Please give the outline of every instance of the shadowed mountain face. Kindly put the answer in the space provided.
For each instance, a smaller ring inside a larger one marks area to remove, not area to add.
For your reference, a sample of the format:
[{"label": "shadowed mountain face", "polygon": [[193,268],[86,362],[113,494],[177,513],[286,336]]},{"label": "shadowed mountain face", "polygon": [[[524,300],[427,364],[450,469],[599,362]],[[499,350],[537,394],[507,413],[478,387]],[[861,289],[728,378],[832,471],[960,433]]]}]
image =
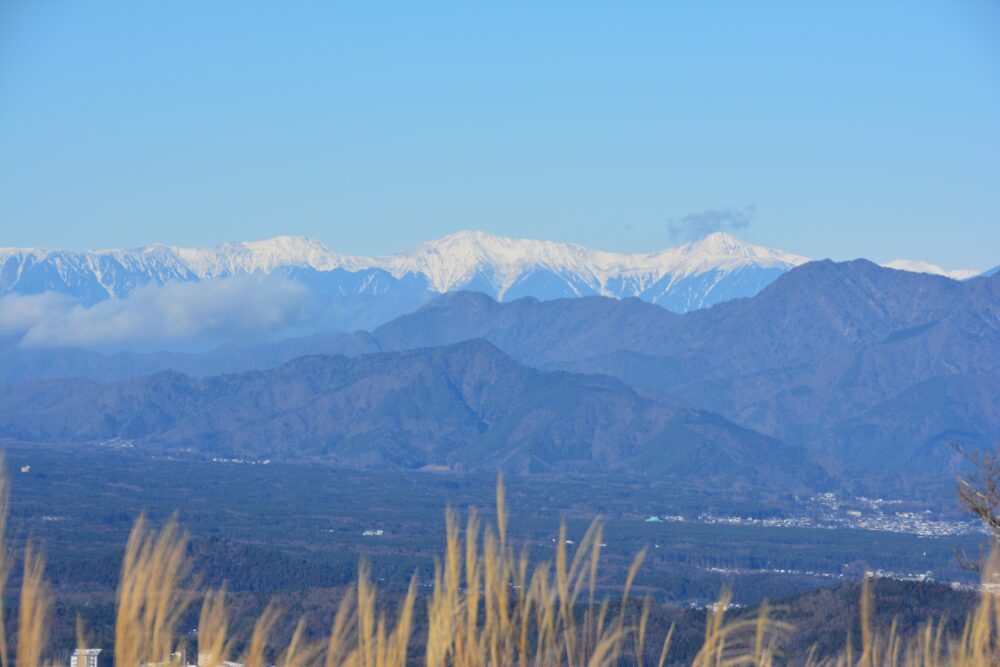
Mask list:
[{"label": "shadowed mountain face", "polygon": [[445,465],[460,469],[508,469],[518,471],[619,471],[665,475],[685,475],[797,486],[823,484],[825,477],[818,467],[784,444],[741,428],[712,413],[681,408],[662,398],[644,396],[614,378],[527,369],[485,341],[471,341],[448,347],[349,358],[341,356],[307,356],[272,370],[194,379],[171,371],[117,383],[101,384],[83,380],[63,380],[4,387],[0,392],[0,436],[30,441],[100,441],[123,437],[142,446],[191,447],[206,453],[301,460],[312,459],[354,466],[404,466]]},{"label": "shadowed mountain face", "polygon": [[8,347],[0,356],[4,380],[77,375],[116,380],[163,367],[198,375],[271,367],[303,354],[360,354],[449,345],[471,339],[484,338],[521,363],[539,368],[611,375],[630,385],[681,396],[685,405],[717,413],[742,426],[812,450],[834,470],[940,471],[951,455],[947,442],[958,438],[973,446],[986,446],[1000,438],[1000,275],[959,282],[939,276],[892,270],[859,259],[850,263],[812,262],[789,271],[756,296],[681,315],[637,299],[577,298],[543,302],[530,298],[500,304],[482,293],[460,292],[443,295],[410,315],[400,317],[370,333],[327,334],[247,349],[230,348],[205,355],[106,355],[72,350],[34,352]]},{"label": "shadowed mountain face", "polygon": [[423,345],[480,335],[527,363],[541,366],[611,374],[631,384],[672,392],[693,404],[720,413],[742,425],[820,451],[836,466],[881,469],[934,469],[948,456],[947,441],[958,438],[982,446],[1000,437],[1000,382],[1000,277],[959,282],[936,276],[888,270],[862,260],[846,263],[816,262],[794,269],[752,299],[737,300],[682,316],[662,312],[638,301],[587,300],[493,304],[473,294],[447,296],[374,332],[382,346]]},{"label": "shadowed mountain face", "polygon": [[884,269],[864,260],[846,263],[813,262],[793,270],[752,299],[740,299],[683,316],[659,310],[635,299],[616,301],[599,298],[538,302],[529,299],[502,305],[480,295],[464,293],[443,296],[412,314],[377,328],[375,336],[383,347],[439,344],[448,341],[482,336],[537,364],[579,357],[579,353],[589,351],[591,356],[622,349],[660,357],[697,354],[712,357],[732,372],[815,360],[826,351],[881,342],[893,334],[906,337],[909,328],[938,321],[966,300],[971,307],[989,310],[996,296],[996,285],[987,280],[961,283],[942,277]]}]

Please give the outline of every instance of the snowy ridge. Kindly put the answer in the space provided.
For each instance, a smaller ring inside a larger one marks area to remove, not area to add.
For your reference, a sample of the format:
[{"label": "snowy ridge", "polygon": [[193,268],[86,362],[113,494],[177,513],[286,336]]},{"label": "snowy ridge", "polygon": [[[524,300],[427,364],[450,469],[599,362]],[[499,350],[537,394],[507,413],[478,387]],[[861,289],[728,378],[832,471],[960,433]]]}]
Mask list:
[{"label": "snowy ridge", "polygon": [[982,271],[973,269],[960,269],[948,270],[934,264],[918,260],[897,259],[883,264],[884,267],[905,271],[920,273],[924,273],[948,277],[957,280],[963,280],[981,275]]},{"label": "snowy ridge", "polygon": [[[269,273],[281,267],[311,268],[317,271],[383,269],[398,278],[409,273],[425,275],[435,291],[444,292],[462,287],[478,273],[489,272],[501,294],[525,274],[538,269],[570,274],[603,293],[609,280],[629,276],[657,281],[668,275],[681,278],[716,269],[729,270],[750,265],[766,268],[790,268],[806,262],[807,258],[747,244],[726,233],[713,233],[698,241],[651,253],[624,254],[595,250],[577,244],[502,237],[480,232],[458,232],[437,240],[425,242],[408,251],[381,257],[350,256],[334,252],[321,242],[303,237],[281,236],[263,241],[228,243],[210,248],[192,248],[154,244],[143,248],[98,250],[79,252],[30,248],[0,248],[0,264],[15,261],[20,269],[49,260],[63,278],[78,270],[102,274],[102,266],[110,260],[132,271],[142,272],[167,280],[192,276],[203,279],[258,272]],[[109,294],[116,295],[111,284]]]},{"label": "snowy ridge", "polygon": [[713,233],[698,241],[650,253],[623,254],[592,249],[577,244],[502,237],[480,232],[460,232],[418,245],[408,251],[380,257],[351,256],[335,252],[321,242],[309,238],[284,236],[261,241],[229,243],[210,248],[192,248],[155,244],[141,248],[85,251],[0,248],[0,293],[35,294],[53,292],[69,295],[85,305],[127,297],[134,289],[176,281],[194,282],[241,275],[275,275],[305,284],[346,318],[338,326],[367,327],[416,308],[438,294],[461,289],[483,292],[499,300],[530,296],[542,299],[595,295],[618,298],[637,297],[681,313],[734,298],[753,296],[782,273],[805,262],[807,258],[747,244],[726,233]]},{"label": "snowy ridge", "polygon": [[678,279],[713,270],[727,271],[746,266],[787,269],[806,262],[807,258],[747,244],[726,233],[713,233],[698,241],[652,253],[625,254],[595,250],[577,244],[502,237],[480,232],[458,232],[437,240],[422,243],[410,251],[377,258],[354,258],[342,268],[382,268],[398,278],[408,273],[425,274],[436,292],[445,292],[461,288],[478,274],[487,273],[500,297],[524,275],[539,269],[570,276],[599,293],[608,296],[618,296],[607,287],[611,280],[632,278],[637,286],[654,283],[669,275]]},{"label": "snowy ridge", "polygon": [[327,271],[348,266],[353,258],[333,252],[321,242],[304,237],[280,236],[267,240],[250,242],[228,243],[210,248],[189,248],[170,246],[169,250],[180,259],[201,279],[258,272],[269,273],[278,268],[289,266],[306,267],[321,271]]}]

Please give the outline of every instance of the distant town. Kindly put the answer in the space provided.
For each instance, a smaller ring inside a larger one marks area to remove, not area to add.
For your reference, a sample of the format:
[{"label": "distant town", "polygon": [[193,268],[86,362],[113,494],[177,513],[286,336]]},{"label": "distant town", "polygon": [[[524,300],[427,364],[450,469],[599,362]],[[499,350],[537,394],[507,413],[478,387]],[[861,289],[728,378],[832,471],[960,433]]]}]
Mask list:
[{"label": "distant town", "polygon": [[700,513],[692,517],[680,514],[652,515],[644,520],[648,523],[675,523],[686,522],[706,524],[721,524],[769,527],[787,527],[831,529],[855,529],[907,534],[925,537],[942,537],[983,533],[984,529],[980,523],[968,520],[954,520],[942,519],[929,509],[917,509],[908,501],[891,499],[860,497],[841,499],[836,494],[827,492],[801,499],[801,512],[795,515],[785,516],[761,517]]}]

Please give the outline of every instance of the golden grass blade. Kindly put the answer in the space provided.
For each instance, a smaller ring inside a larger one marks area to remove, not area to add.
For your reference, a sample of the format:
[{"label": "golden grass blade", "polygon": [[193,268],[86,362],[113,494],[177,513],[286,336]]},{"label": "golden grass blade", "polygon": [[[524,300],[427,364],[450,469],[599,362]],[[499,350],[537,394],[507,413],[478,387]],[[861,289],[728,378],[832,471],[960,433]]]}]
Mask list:
[{"label": "golden grass blade", "polygon": [[9,487],[9,481],[7,476],[5,454],[0,451],[0,667],[8,667],[9,663],[8,648],[6,639],[5,616],[3,603],[5,590],[11,566],[11,561],[6,544],[6,530],[9,513],[10,494]]},{"label": "golden grass blade", "polygon": [[242,661],[245,667],[265,667],[265,653],[268,646],[268,639],[280,616],[280,612],[274,604],[269,604],[255,623],[247,652]]},{"label": "golden grass blade", "polygon": [[348,647],[347,633],[352,620],[350,616],[353,609],[354,596],[346,593],[341,600],[333,622],[330,635],[327,644],[324,667],[336,667],[343,660]]},{"label": "golden grass blade", "polygon": [[407,663],[408,646],[410,642],[412,630],[414,608],[416,599],[418,578],[413,574],[406,596],[401,604],[391,642],[391,651],[387,664],[391,667],[404,667]]},{"label": "golden grass blade", "polygon": [[371,584],[370,575],[370,567],[367,562],[361,562],[357,582],[357,619],[356,630],[359,658],[363,667],[374,667],[376,660],[376,632],[375,609],[375,593]]},{"label": "golden grass blade", "polygon": [[281,667],[304,667],[311,664],[322,653],[322,645],[308,642],[305,638],[306,624],[306,617],[302,616],[298,622],[292,637],[278,662]]},{"label": "golden grass blade", "polygon": [[177,647],[177,625],[191,600],[181,589],[182,583],[191,571],[186,555],[188,538],[179,528],[175,517],[158,533],[148,528],[145,517],[141,515],[134,526],[126,547],[118,593],[118,604],[115,629],[115,664],[128,665],[148,663],[168,663]]},{"label": "golden grass blade", "polygon": [[206,592],[199,618],[198,629],[198,661],[199,667],[216,667],[228,659],[232,649],[232,644],[228,637],[228,614],[225,602],[226,591],[224,586],[222,589]]},{"label": "golden grass blade", "polygon": [[871,667],[872,654],[873,650],[873,639],[871,623],[872,595],[870,578],[866,575],[862,584],[860,613],[861,617],[861,654],[859,658],[859,667]]},{"label": "golden grass blade", "polygon": [[636,662],[639,667],[644,666],[644,650],[647,627],[650,613],[650,607],[651,601],[647,596],[643,603],[639,626],[637,632]]},{"label": "golden grass blade", "polygon": [[17,651],[17,666],[22,667],[40,667],[48,636],[48,626],[51,609],[51,598],[44,577],[44,558],[40,554],[36,554],[30,544],[25,548],[24,571],[20,596]]},{"label": "golden grass blade", "polygon": [[675,623],[672,623],[664,639],[658,663],[658,667],[664,667],[676,625]]},{"label": "golden grass blade", "polygon": [[505,501],[504,477],[501,471],[498,476],[496,494],[497,516],[497,530],[501,548],[501,552],[506,550],[507,515]]}]

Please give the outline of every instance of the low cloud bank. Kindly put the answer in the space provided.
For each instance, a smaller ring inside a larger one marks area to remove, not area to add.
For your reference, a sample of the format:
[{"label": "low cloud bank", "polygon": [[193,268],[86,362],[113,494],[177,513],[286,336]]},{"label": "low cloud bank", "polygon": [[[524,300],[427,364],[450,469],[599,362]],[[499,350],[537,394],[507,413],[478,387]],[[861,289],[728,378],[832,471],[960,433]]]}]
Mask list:
[{"label": "low cloud bank", "polygon": [[222,341],[261,337],[292,329],[311,320],[311,296],[306,287],[281,277],[252,275],[200,282],[174,282],[137,288],[128,298],[107,300],[88,307],[67,296],[50,293],[35,295],[8,294],[0,298],[0,335],[21,335],[21,345],[27,347],[81,347],[100,348],[199,341]]}]

